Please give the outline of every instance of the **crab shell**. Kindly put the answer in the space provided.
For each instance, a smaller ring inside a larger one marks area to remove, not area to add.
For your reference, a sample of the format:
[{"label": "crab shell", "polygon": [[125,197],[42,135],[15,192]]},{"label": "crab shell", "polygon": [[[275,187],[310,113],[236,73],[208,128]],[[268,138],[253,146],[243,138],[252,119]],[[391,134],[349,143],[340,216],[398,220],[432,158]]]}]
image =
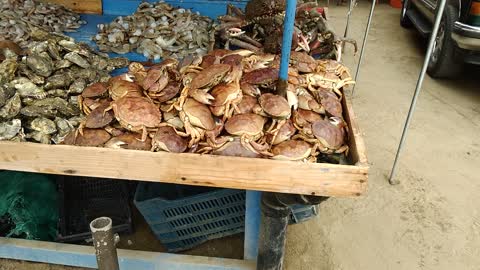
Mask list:
[{"label": "crab shell", "polygon": [[265,121],[263,117],[257,114],[247,113],[249,114],[237,114],[228,119],[225,125],[225,129],[229,134],[239,136],[246,135],[255,137],[259,136],[263,133],[263,129]]},{"label": "crab shell", "polygon": [[112,122],[114,118],[114,115],[112,111],[104,111],[110,106],[109,102],[105,100],[88,115],[85,121],[85,127],[90,128],[101,128],[106,126]]},{"label": "crab shell", "polygon": [[268,142],[273,145],[276,145],[290,139],[295,133],[296,129],[291,120],[290,119],[284,123],[280,128],[276,134],[267,134],[266,139],[267,137],[267,142]]},{"label": "crab shell", "polygon": [[254,70],[250,72],[245,73],[242,78],[241,81],[245,83],[256,85],[267,86],[278,80],[278,76],[279,70],[278,68],[274,68],[266,67],[268,68],[263,68]]},{"label": "crab shell", "polygon": [[311,56],[304,52],[291,51],[290,61],[291,65],[295,67],[299,72],[303,73],[307,73],[314,72],[317,67],[317,63],[315,59]]},{"label": "crab shell", "polygon": [[140,63],[136,62],[133,62],[129,64],[128,69],[128,74],[132,75],[135,77],[135,81],[141,85],[143,85],[143,81],[144,81],[147,75],[147,72],[144,66]]},{"label": "crab shell", "polygon": [[107,142],[112,136],[106,131],[102,129],[83,129],[83,134],[80,134],[73,131],[66,136],[62,144],[82,146],[101,146]]},{"label": "crab shell", "polygon": [[323,146],[332,149],[338,149],[344,145],[345,141],[345,131],[343,127],[334,124],[328,120],[321,120],[313,123],[312,128],[313,135],[320,141]]},{"label": "crab shell", "polygon": [[249,113],[253,113],[254,106],[255,107],[258,103],[258,102],[257,98],[251,96],[245,95],[242,98],[241,102],[238,104],[237,105],[237,109],[238,109],[237,113],[242,114]]},{"label": "crab shell", "polygon": [[85,98],[90,98],[101,97],[107,94],[107,88],[105,84],[100,82],[96,82],[98,83],[94,83],[84,89],[81,95]]},{"label": "crab shell", "polygon": [[282,119],[286,119],[290,117],[291,113],[290,107],[287,100],[281,96],[272,94],[271,93],[267,93],[261,95],[259,99],[260,106],[265,113],[274,118]]},{"label": "crab shell", "polygon": [[160,103],[162,103],[170,100],[176,96],[180,91],[181,86],[179,82],[171,81],[166,85],[166,86],[160,93],[155,95],[149,94],[150,97],[156,100]]},{"label": "crab shell", "polygon": [[113,100],[116,100],[126,96],[131,97],[139,97],[143,96],[141,87],[137,84],[133,82],[121,79],[118,79],[118,77],[114,77],[109,81],[109,85],[108,90],[110,95]]},{"label": "crab shell", "polygon": [[214,87],[211,93],[214,99],[212,103],[211,101],[211,106],[220,106],[224,105],[233,100],[237,99],[240,94],[241,96],[241,90],[238,84],[234,83],[225,84],[223,83]]},{"label": "crab shell", "polygon": [[183,112],[187,116],[190,123],[194,126],[199,127],[206,130],[210,130],[215,128],[215,122],[209,108],[205,105],[191,98],[187,98],[183,107],[183,111],[179,111],[181,116]]},{"label": "crab shell", "polygon": [[146,98],[142,97],[123,97],[112,103],[112,107],[114,112],[115,117],[122,126],[128,130],[136,132],[141,131],[145,128],[154,128],[159,126],[161,122],[162,115],[158,107],[153,103]]},{"label": "crab shell", "polygon": [[184,152],[187,148],[188,143],[185,139],[178,135],[172,127],[166,126],[164,127],[160,127],[157,131],[153,137],[152,144],[152,151],[159,150],[170,152],[179,153]]},{"label": "crab shell", "polygon": [[301,127],[306,126],[304,125],[310,124],[314,122],[323,120],[323,117],[319,114],[309,110],[298,109],[293,112],[293,120],[295,124]]},{"label": "crab shell", "polygon": [[281,143],[273,147],[272,151],[273,155],[272,159],[281,160],[293,160],[291,161],[303,160],[307,158],[311,155],[312,147],[310,144],[302,140],[289,140]]},{"label": "crab shell", "polygon": [[208,88],[215,85],[223,80],[226,74],[231,70],[231,66],[226,64],[215,64],[206,68],[200,72],[195,76],[190,84],[190,89]]},{"label": "crab shell", "polygon": [[169,77],[167,72],[161,69],[154,69],[152,68],[148,70],[147,75],[143,81],[142,88],[148,91],[156,93],[164,89],[168,83],[169,81]]},{"label": "crab shell", "polygon": [[260,153],[256,153],[245,147],[243,145],[241,142],[241,139],[237,137],[233,139],[233,140],[226,143],[211,153],[215,155],[232,156],[242,157],[257,158],[261,157]]},{"label": "crab shell", "polygon": [[109,148],[119,148],[123,149],[142,150],[147,151],[151,149],[152,142],[150,138],[148,138],[144,141],[142,143],[141,139],[141,135],[140,134],[130,133],[125,133],[120,135],[119,135],[110,139],[109,141],[105,143],[104,147]]}]

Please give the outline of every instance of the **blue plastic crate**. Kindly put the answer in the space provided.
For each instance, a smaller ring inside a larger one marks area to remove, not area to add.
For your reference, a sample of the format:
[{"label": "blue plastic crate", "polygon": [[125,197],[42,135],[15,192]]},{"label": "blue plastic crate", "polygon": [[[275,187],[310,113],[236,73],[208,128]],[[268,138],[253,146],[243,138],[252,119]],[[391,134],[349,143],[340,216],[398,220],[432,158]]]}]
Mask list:
[{"label": "blue plastic crate", "polygon": [[209,240],[239,233],[244,231],[245,209],[245,191],[241,190],[221,189],[216,189],[201,187],[196,187],[157,183],[140,183],[137,187],[134,202],[156,236],[170,252],[186,250]]}]

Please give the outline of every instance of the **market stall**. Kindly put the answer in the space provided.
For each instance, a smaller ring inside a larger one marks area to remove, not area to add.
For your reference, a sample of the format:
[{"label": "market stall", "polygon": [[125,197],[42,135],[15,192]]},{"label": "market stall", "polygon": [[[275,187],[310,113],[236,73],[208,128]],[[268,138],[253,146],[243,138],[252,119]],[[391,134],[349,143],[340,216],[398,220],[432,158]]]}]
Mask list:
[{"label": "market stall", "polygon": [[[315,196],[355,197],[362,195],[366,190],[368,175],[368,167],[363,140],[359,130],[349,97],[342,94],[343,88],[348,86],[348,78],[344,78],[341,66],[336,80],[320,78],[322,86],[333,85],[329,98],[322,98],[340,106],[330,110],[326,103],[318,112],[333,118],[332,122],[318,122],[318,126],[327,125],[334,138],[340,141],[336,146],[323,141],[331,141],[327,134],[319,140],[302,127],[294,140],[291,133],[283,142],[297,142],[308,147],[301,153],[284,152],[275,141],[282,126],[272,127],[286,119],[271,112],[262,104],[262,116],[272,120],[270,128],[263,128],[263,119],[259,133],[274,134],[273,139],[242,136],[242,147],[247,142],[254,155],[271,158],[254,158],[209,154],[220,148],[214,135],[212,147],[208,133],[195,134],[211,128],[199,128],[199,123],[189,122],[180,114],[189,142],[181,152],[190,149],[189,153],[177,153],[165,150],[171,141],[162,141],[156,146],[164,151],[157,152],[92,146],[91,142],[83,144],[77,141],[86,137],[82,132],[89,132],[88,122],[79,123],[80,127],[70,133],[74,138],[70,145],[55,145],[21,141],[0,141],[0,169],[60,175],[87,176],[114,179],[121,179],[247,190],[246,200],[244,261],[170,254],[119,250],[118,255],[121,269],[176,269],[254,269],[258,251],[260,215],[260,192],[306,195],[300,197],[309,203],[316,202]],[[97,267],[92,247],[5,238],[0,238],[0,257],[85,267]],[[77,41],[82,41],[93,45],[102,46],[101,30],[118,16],[133,13],[141,3],[137,1],[102,1],[103,15],[81,15],[86,24],[70,34]],[[281,97],[282,79],[285,86],[290,82],[289,64],[291,39],[296,5],[289,0],[283,33],[282,55],[279,68],[273,66],[274,60],[269,60],[267,67],[280,73],[277,91]],[[196,1],[192,2],[168,2],[213,18],[225,14],[226,2]],[[135,48],[137,52],[124,51],[130,61],[140,61],[149,66],[162,60],[164,51],[156,52],[145,44]],[[142,135],[136,139],[142,142],[148,139],[146,124],[135,130],[131,124],[123,125],[126,120],[118,116],[118,102],[109,87],[109,95],[113,100],[113,112],[119,126]],[[180,113],[187,110],[186,105],[200,99],[187,92],[184,87],[179,99],[167,104],[174,106]],[[267,269],[269,251],[264,243],[272,241],[262,229],[259,269]],[[235,135],[227,126],[237,115],[228,115],[228,108],[218,115],[226,123],[227,132],[216,135]],[[146,90],[139,95],[158,101],[158,97],[135,76],[134,80]],[[283,223],[263,216],[263,226],[280,226],[279,231],[284,233]],[[264,196],[263,202],[282,203],[292,199],[275,195],[271,197]],[[86,115],[93,115],[95,108],[85,111],[87,96],[83,93],[77,94]],[[84,11],[99,12],[99,7],[88,1],[80,4]],[[317,161],[330,155],[340,159],[335,165]],[[126,46],[118,45],[109,55],[114,58]],[[115,44],[115,37],[109,33],[104,44]],[[169,55],[182,56],[182,50],[175,51],[171,45]],[[230,38],[244,37],[242,32],[229,32]],[[258,88],[267,88],[276,87],[272,83],[262,82]],[[22,97],[22,105],[26,104],[37,97]],[[269,147],[267,151],[250,142],[251,140]],[[290,116],[291,106],[307,106],[289,103],[287,120]],[[236,7],[244,8],[247,2],[235,2]],[[222,145],[234,142],[236,138],[229,137]],[[128,21],[116,21],[122,26],[129,27]],[[72,62],[81,67],[83,62],[76,58]],[[206,49],[202,44],[193,51],[198,52]],[[306,75],[297,75],[300,79],[317,77]],[[321,87],[312,82],[308,81],[308,87]],[[334,123],[344,123],[338,131]],[[71,56],[69,44],[64,53]],[[207,110],[215,112],[214,106],[208,105]],[[262,98],[273,94],[260,92]],[[33,129],[33,124],[29,120],[27,129]],[[123,70],[115,71],[116,75],[128,72]],[[188,98],[181,102],[184,90]],[[107,112],[106,106],[101,114],[104,118]],[[191,124],[196,125],[197,129],[186,127]],[[283,248],[278,257],[281,264]],[[194,20],[196,12],[187,18]],[[250,57],[260,55],[255,53],[248,53]],[[103,131],[108,137],[101,145],[112,137]],[[176,16],[185,13],[183,8]],[[331,43],[340,48],[343,44]],[[155,69],[145,69],[145,74]],[[192,83],[183,81],[185,87]],[[127,71],[132,74],[132,65]],[[116,120],[112,117],[107,124]],[[168,123],[167,127],[172,128],[173,124]],[[162,125],[153,125],[156,129]],[[70,135],[65,134],[64,141]]]}]

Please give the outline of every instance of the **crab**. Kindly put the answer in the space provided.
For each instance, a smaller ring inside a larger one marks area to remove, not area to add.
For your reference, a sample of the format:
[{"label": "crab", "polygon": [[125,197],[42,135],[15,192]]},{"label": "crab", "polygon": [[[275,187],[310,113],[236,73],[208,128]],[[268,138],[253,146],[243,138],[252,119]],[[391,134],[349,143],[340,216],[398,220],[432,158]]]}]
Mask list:
[{"label": "crab", "polygon": [[231,117],[235,109],[238,110],[237,105],[241,102],[242,98],[242,92],[238,83],[232,82],[228,84],[223,83],[214,87],[211,94],[214,99],[211,103],[210,109],[213,115],[218,116],[223,116],[224,120]]},{"label": "crab", "polygon": [[172,77],[177,77],[176,70],[178,64],[178,60],[172,59],[166,59],[160,63],[151,67],[147,72],[146,77],[143,79],[142,84],[143,89],[146,91],[146,95],[151,97],[156,96],[166,87],[169,82],[170,77],[170,73],[173,73]]},{"label": "crab", "polygon": [[253,113],[253,109],[257,106],[259,106],[257,98],[247,95],[243,95],[242,99],[241,99],[240,103],[237,104],[235,110],[235,114],[249,113]]},{"label": "crab", "polygon": [[198,72],[184,88],[181,93],[180,97],[178,101],[178,106],[183,106],[185,100],[188,96],[192,97],[197,101],[206,104],[210,104],[210,100],[213,99],[209,93],[208,95],[208,91],[213,87],[224,80],[224,78],[231,69],[231,66],[226,64],[214,64]]},{"label": "crab", "polygon": [[142,142],[139,134],[138,133],[134,133],[126,132],[128,133],[121,134],[112,138],[105,143],[104,147],[109,148],[127,149],[138,150],[142,150],[147,151],[151,149],[152,141],[149,137],[144,141]]},{"label": "crab", "polygon": [[213,151],[212,154],[217,155],[242,157],[257,158],[261,157],[261,156],[256,150],[252,151],[250,147],[245,147],[240,138],[236,137],[230,140],[229,140]]},{"label": "crab", "polygon": [[250,72],[245,73],[242,78],[241,83],[245,84],[254,85],[258,87],[269,88],[270,88],[275,84],[278,79],[278,77],[279,69],[275,68],[267,67],[268,68],[257,69]]},{"label": "crab", "polygon": [[184,124],[185,131],[187,135],[191,137],[190,141],[188,145],[190,148],[204,138],[206,130],[211,130],[215,128],[215,122],[211,113],[207,106],[191,98],[187,98],[182,108],[179,112],[180,118]]},{"label": "crab", "polygon": [[340,97],[344,96],[343,95],[341,89],[345,86],[355,84],[355,81],[350,78],[342,79],[333,73],[327,72],[323,72],[323,74],[319,73],[310,73],[305,76],[306,81],[306,85],[301,85],[306,87],[313,93],[320,87],[325,89],[329,89],[334,92]]},{"label": "crab", "polygon": [[297,101],[298,101],[298,108],[306,110],[310,110],[316,112],[316,113],[325,114],[325,108],[319,103],[317,101],[311,93],[306,89],[302,87],[297,87],[295,92]]},{"label": "crab", "polygon": [[82,94],[78,96],[78,104],[81,110],[87,115],[91,112],[92,108],[92,105],[94,105],[95,101],[108,95],[108,91],[106,85],[103,83],[97,82],[99,83],[96,83],[92,84],[83,90]]},{"label": "crab", "polygon": [[302,140],[287,140],[273,147],[272,152],[273,154],[272,159],[281,160],[287,160],[296,161],[307,160],[311,156],[312,152],[312,146],[308,143]]},{"label": "crab", "polygon": [[82,146],[101,146],[105,144],[109,139],[110,141],[111,136],[108,132],[103,129],[84,129],[83,134],[77,135],[79,134],[75,131],[70,132],[65,138],[62,144]]},{"label": "crab", "polygon": [[314,72],[318,65],[315,59],[311,56],[304,52],[302,52],[292,51],[290,57],[290,65],[291,65],[296,68],[299,72],[304,73],[309,73]]},{"label": "crab", "polygon": [[266,116],[272,118],[272,122],[267,132],[275,133],[291,115],[291,110],[287,100],[281,96],[269,93],[265,93],[260,96],[259,101],[259,106],[254,107],[254,112],[259,115]]},{"label": "crab", "polygon": [[266,136],[266,141],[271,145],[276,145],[283,142],[288,140],[295,134],[297,130],[290,119],[289,118],[280,128],[279,126],[278,132],[272,133],[268,133]]},{"label": "crab", "polygon": [[160,126],[162,117],[162,115],[158,107],[148,99],[144,97],[134,97],[126,96],[112,102],[109,107],[104,110],[105,113],[112,109],[115,117],[122,127],[133,132],[142,132],[141,142],[143,142],[147,139],[148,129],[156,128]]},{"label": "crab", "polygon": [[103,100],[101,104],[93,110],[91,112],[86,118],[84,121],[82,121],[77,129],[78,133],[82,134],[83,136],[83,130],[85,127],[94,129],[97,128],[103,128],[108,125],[112,122],[114,118],[114,115],[112,111],[105,112],[105,109],[109,107],[111,103],[107,100]]},{"label": "crab", "polygon": [[152,140],[152,144],[151,151],[156,151],[160,150],[169,152],[180,153],[184,152],[187,148],[187,141],[182,137],[178,135],[174,128],[167,126],[159,127],[155,134],[153,135]]},{"label": "crab", "polygon": [[310,129],[311,124],[317,121],[323,120],[323,117],[319,114],[309,110],[298,109],[293,112],[293,124],[296,128],[297,130],[302,131],[308,135],[311,135],[311,127]]},{"label": "crab", "polygon": [[240,140],[243,146],[253,152],[260,154],[264,156],[271,156],[268,144],[262,143],[260,139],[262,139],[264,134],[263,129],[265,123],[265,119],[261,116],[257,114],[237,114],[228,119],[225,124],[225,130],[231,135],[236,137],[240,137]]},{"label": "crab", "polygon": [[111,78],[108,83],[108,91],[111,97],[114,101],[119,99],[123,97],[142,97],[143,95],[141,87],[137,84],[132,81],[130,77],[122,75],[115,77]]},{"label": "crab", "polygon": [[337,153],[348,153],[348,145],[346,145],[346,125],[342,118],[334,117],[330,117],[330,119],[326,119],[313,122],[311,125],[311,134],[302,131],[298,134],[293,137],[294,139],[298,138],[310,143],[314,144],[312,151],[313,155],[317,155],[317,150],[322,153],[328,154]]}]

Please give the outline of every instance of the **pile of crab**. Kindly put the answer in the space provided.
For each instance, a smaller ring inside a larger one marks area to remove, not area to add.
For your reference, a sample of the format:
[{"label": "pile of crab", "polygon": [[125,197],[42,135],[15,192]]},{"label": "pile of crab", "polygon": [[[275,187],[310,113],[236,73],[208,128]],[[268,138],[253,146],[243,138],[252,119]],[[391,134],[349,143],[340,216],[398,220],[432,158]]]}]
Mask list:
[{"label": "pile of crab", "polygon": [[341,101],[343,86],[354,84],[347,69],[336,60],[316,60],[305,53],[292,52],[287,91],[282,95],[276,94],[280,59],[273,54],[260,54],[247,50],[214,50],[202,57],[193,57],[182,60],[168,59],[147,68],[139,63],[130,63],[128,73],[112,78],[106,83],[97,83],[90,86],[82,93],[82,108],[87,117],[78,129],[66,138],[65,144],[158,151],[182,152],[316,162],[319,158],[335,154],[345,155],[348,150],[347,142],[348,130],[344,120]]},{"label": "pile of crab", "polygon": [[[257,51],[263,51],[269,53],[280,53],[283,33],[283,23],[285,15],[286,0],[250,0],[245,7],[245,12],[230,3],[227,7],[227,14],[217,18],[220,24],[216,26],[216,43],[217,47],[222,47],[228,50],[232,44],[235,47]],[[357,45],[355,40],[343,38],[337,35],[327,21],[327,8],[321,7],[315,2],[305,2],[298,5],[296,9],[294,32],[292,38],[292,50],[299,51],[303,51],[320,58],[341,60],[342,52],[345,42],[351,43],[354,47],[356,53]]]}]

